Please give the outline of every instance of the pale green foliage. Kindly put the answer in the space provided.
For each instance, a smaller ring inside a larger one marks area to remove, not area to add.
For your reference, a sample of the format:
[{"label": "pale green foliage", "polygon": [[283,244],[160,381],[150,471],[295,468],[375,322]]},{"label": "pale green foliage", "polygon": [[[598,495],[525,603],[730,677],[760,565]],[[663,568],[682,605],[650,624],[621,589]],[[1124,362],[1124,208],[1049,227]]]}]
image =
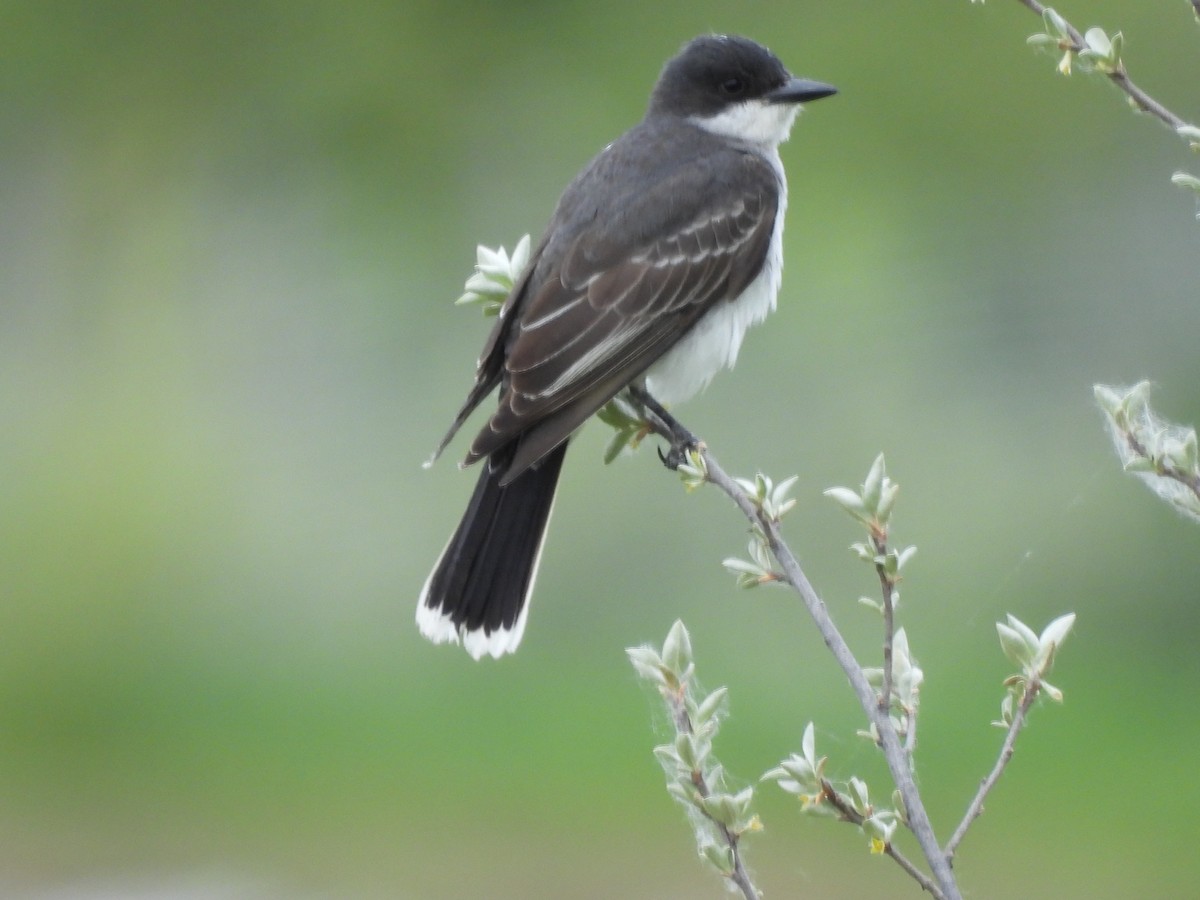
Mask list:
[{"label": "pale green foliage", "polygon": [[[892,675],[890,708],[893,712],[893,725],[900,736],[905,737],[919,705],[919,694],[924,681],[924,672],[913,660],[910,652],[907,634],[904,628],[898,628],[893,638],[892,657]],[[882,667],[864,667],[864,673],[873,687],[881,690],[884,680]],[[873,728],[860,734],[874,741],[879,739]]]},{"label": "pale green foliage", "polygon": [[898,495],[899,486],[887,476],[884,455],[880,453],[874,461],[859,491],[843,487],[828,488],[824,493],[841,506],[844,510],[874,533],[885,532]]},{"label": "pale green foliage", "polygon": [[597,412],[597,418],[615,431],[607,444],[604,456],[604,463],[609,464],[624,452],[636,449],[647,432],[645,423],[640,413],[631,401],[623,393],[616,396]]},{"label": "pale green foliage", "polygon": [[1105,417],[1117,454],[1126,470],[1135,474],[1159,497],[1190,518],[1200,520],[1200,453],[1195,429],[1165,421],[1151,408],[1149,402],[1151,383],[1143,381],[1130,388],[1118,388],[1102,385],[1094,386],[1095,398]]},{"label": "pale green foliage", "polygon": [[798,476],[792,476],[782,481],[777,485],[766,475],[759,473],[753,479],[735,478],[738,485],[747,493],[755,507],[759,509],[767,519],[777,522],[795,506],[796,501],[788,496],[798,480]]},{"label": "pale green foliage", "polygon": [[708,478],[708,471],[704,456],[700,451],[694,448],[689,448],[686,452],[687,462],[679,465],[676,471],[683,482],[686,489],[690,492],[705,483]]},{"label": "pale green foliage", "polygon": [[465,293],[456,301],[456,305],[474,305],[479,307],[485,316],[494,316],[499,313],[505,301],[528,263],[530,252],[530,237],[528,233],[519,240],[510,257],[502,246],[495,250],[478,244],[476,270],[465,283]]},{"label": "pale green foliage", "polygon": [[992,724],[1006,728],[1011,726],[1015,707],[1021,704],[1030,688],[1042,692],[1057,702],[1062,702],[1063,692],[1045,680],[1052,668],[1058,651],[1073,627],[1076,618],[1073,612],[1054,619],[1039,635],[1010,613],[1006,622],[997,623],[997,630],[1002,649],[1009,660],[1019,667],[1019,671],[1004,680],[1008,691],[1002,703],[1000,719]]},{"label": "pale green foliage", "polygon": [[811,807],[819,807],[823,799],[823,786],[826,757],[817,757],[815,747],[814,725],[810,720],[803,731],[800,754],[792,754],[781,762],[779,766],[765,773],[761,780],[775,780],[782,790],[799,798],[804,809]]},{"label": "pale green foliage", "polygon": [[699,857],[725,878],[746,877],[744,870],[739,872],[738,843],[744,833],[761,830],[761,823],[751,810],[753,787],[746,787],[736,792],[728,786],[724,769],[713,755],[712,744],[727,705],[727,691],[723,686],[706,695],[698,689],[694,677],[694,664],[690,637],[682,622],[675,621],[661,648],[642,647],[627,649],[627,654],[638,675],[656,687],[663,699],[674,728],[673,740],[653,748],[666,776],[668,793],[686,809],[692,825]]},{"label": "pale green foliage", "polygon": [[[1042,10],[1043,31],[1030,36],[1026,41],[1031,45],[1061,52],[1057,68],[1062,75],[1070,75],[1075,68],[1085,73],[1098,73],[1118,83],[1127,94],[1130,107],[1137,111],[1153,112],[1187,141],[1192,151],[1200,151],[1200,128],[1187,123],[1181,124],[1179,118],[1140,90],[1136,92],[1128,78],[1123,58],[1126,41],[1120,31],[1110,34],[1100,27],[1092,27],[1081,35],[1054,9],[1045,6]],[[1174,184],[1200,193],[1200,179],[1180,170],[1171,177]],[[1193,12],[1198,9],[1193,2]]]},{"label": "pale green foliage", "polygon": [[[775,570],[768,537],[761,527],[755,526],[751,531],[751,537],[748,543],[748,559],[730,557],[723,560],[723,566],[736,576],[738,587],[749,588],[781,581],[781,575]],[[734,479],[766,521],[777,523],[795,507],[796,500],[788,496],[798,481],[798,476],[790,476],[777,484],[768,476],[759,472],[753,479],[739,478]]]},{"label": "pale green foliage", "polygon": [[1043,12],[1044,31],[1030,36],[1027,41],[1030,45],[1051,48],[1063,51],[1057,69],[1064,75],[1071,75],[1073,64],[1086,73],[1094,71],[1109,75],[1123,71],[1122,55],[1124,48],[1124,37],[1120,31],[1110,35],[1099,27],[1090,28],[1083,36],[1083,46],[1078,46],[1071,33],[1072,29],[1063,17],[1052,8],[1047,7]]},{"label": "pale green foliage", "polygon": [[[1200,179],[1190,173],[1183,171],[1177,171],[1172,176],[1172,183],[1180,187],[1188,189],[1200,197]],[[1195,143],[1195,138],[1189,138],[1193,149],[1200,147],[1200,144]],[[1200,210],[1196,215],[1197,219],[1200,219]],[[1195,129],[1191,129],[1200,133],[1200,129]]]},{"label": "pale green foliage", "polygon": [[[843,487],[829,488],[824,493],[867,529],[868,541],[851,543],[850,550],[862,561],[875,568],[880,578],[884,579],[890,591],[889,601],[893,610],[899,607],[899,585],[903,569],[916,553],[916,546],[892,547],[887,543],[888,529],[900,487],[887,476],[884,455],[880,454],[874,460],[862,485],[858,491]],[[862,596],[860,602],[885,614],[885,602]]]},{"label": "pale green foliage", "polygon": [[885,850],[902,818],[898,809],[877,808],[871,803],[868,784],[857,776],[852,776],[839,787],[826,778],[825,773],[827,758],[816,754],[813,722],[809,722],[803,732],[800,754],[793,754],[762,776],[762,780],[774,780],[782,790],[798,799],[803,812],[816,815],[835,815],[858,826],[868,838],[872,852],[880,853]]},{"label": "pale green foliage", "polygon": [[[895,627],[897,585],[916,548],[892,549],[887,536],[900,487],[887,476],[884,456],[877,456],[859,489],[833,488],[825,492],[867,531],[867,540],[852,545],[857,556],[872,567],[881,587],[881,601],[865,601],[881,613],[884,627],[883,667],[862,668],[847,647],[844,656],[864,681],[859,692],[869,727],[858,732],[884,753],[895,780],[890,805],[875,805],[867,782],[856,773],[836,783],[826,775],[827,758],[817,754],[814,723],[805,726],[800,748],[762,776],[799,800],[805,813],[833,816],[857,827],[866,837],[872,853],[886,854],[934,896],[959,896],[952,875],[937,872],[954,851],[1007,762],[1028,710],[1041,691],[1060,701],[1063,693],[1044,680],[1076,618],[1073,613],[1054,620],[1038,635],[1013,616],[997,626],[1003,650],[1020,670],[1005,681],[1008,690],[1002,706],[1002,723],[1010,730],[992,772],[983,780],[947,850],[940,849],[911,777],[915,770],[916,726],[925,673],[913,658],[906,629]],[[761,827],[750,811],[752,790],[728,790],[723,769],[712,757],[712,743],[727,696],[723,688],[699,699],[694,694],[692,649],[686,629],[676,621],[660,651],[647,647],[626,651],[639,674],[659,689],[675,727],[675,739],[654,749],[666,774],[668,792],[689,811],[700,857],[750,897],[755,895],[738,857],[737,841],[744,832]],[[689,490],[712,479],[734,498],[752,523],[747,559],[731,558],[723,562],[745,588],[772,582],[797,586],[806,580],[793,574],[794,560],[777,529],[780,518],[796,505],[788,495],[798,480],[794,476],[777,483],[764,474],[729,481],[702,451],[692,450],[679,470]],[[916,835],[937,878],[931,881],[892,842],[900,824]],[[826,607],[818,599],[811,603],[801,591],[821,630]],[[841,660],[840,636],[829,620],[834,636],[825,639]]]},{"label": "pale green foliage", "polygon": [[1190,124],[1181,126],[1176,129],[1177,134],[1189,143],[1189,149],[1200,153],[1200,128]]}]

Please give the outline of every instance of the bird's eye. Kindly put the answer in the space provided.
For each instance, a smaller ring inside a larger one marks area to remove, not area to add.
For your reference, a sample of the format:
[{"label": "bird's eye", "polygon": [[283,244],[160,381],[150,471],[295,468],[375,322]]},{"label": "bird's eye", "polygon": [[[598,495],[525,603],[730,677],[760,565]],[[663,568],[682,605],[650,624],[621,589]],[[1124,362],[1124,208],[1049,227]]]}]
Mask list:
[{"label": "bird's eye", "polygon": [[731,77],[722,82],[720,86],[722,91],[729,95],[735,95],[741,93],[744,88],[744,83],[741,78]]}]

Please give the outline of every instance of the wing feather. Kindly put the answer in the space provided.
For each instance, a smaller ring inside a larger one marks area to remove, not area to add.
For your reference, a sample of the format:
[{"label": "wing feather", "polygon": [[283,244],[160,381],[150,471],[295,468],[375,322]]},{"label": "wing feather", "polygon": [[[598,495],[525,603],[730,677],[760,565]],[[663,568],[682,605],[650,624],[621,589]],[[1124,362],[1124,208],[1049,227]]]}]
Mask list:
[{"label": "wing feather", "polygon": [[[636,205],[653,221],[630,222],[627,202],[606,213],[599,209],[560,246],[549,242],[506,331],[499,407],[475,440],[465,460],[470,464],[521,436],[521,446],[505,477],[511,479],[564,440],[583,422],[673,346],[703,314],[717,304],[735,299],[761,270],[775,224],[779,192],[778,175],[768,162],[757,154],[727,149],[705,153],[695,165],[655,185]],[[569,189],[559,208],[579,201]]]}]

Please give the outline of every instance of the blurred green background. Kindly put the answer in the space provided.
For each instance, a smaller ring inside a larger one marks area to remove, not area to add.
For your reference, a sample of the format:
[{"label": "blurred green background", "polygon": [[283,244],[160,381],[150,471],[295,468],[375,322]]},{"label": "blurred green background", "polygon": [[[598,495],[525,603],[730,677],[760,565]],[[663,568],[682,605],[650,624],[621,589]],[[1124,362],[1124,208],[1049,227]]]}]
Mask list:
[{"label": "blurred green background", "polygon": [[[894,538],[921,547],[905,582],[903,620],[925,675],[919,779],[943,839],[996,754],[1003,660],[992,623],[1010,611],[1037,628],[1072,609],[1079,621],[1054,673],[1067,704],[1037,709],[1009,770],[957,859],[963,887],[975,898],[1184,896],[1199,882],[1195,694],[1200,681],[1200,534],[1120,471],[1091,400],[1091,383],[1157,379],[1156,404],[1174,419],[1200,422],[1200,253],[1194,201],[1168,179],[1189,161],[1181,144],[1095,79],[1062,77],[1023,41],[1040,23],[1016,2],[812,3],[110,2],[0,4],[0,895],[23,898],[721,897],[649,752],[665,724],[622,653],[687,620],[705,683],[731,687],[733,711],[716,748],[732,774],[752,780],[795,748],[809,718],[835,777],[863,774],[885,798],[882,765],[861,739],[854,699],[795,600],[781,591],[738,592],[718,561],[744,549],[744,522],[714,490],[687,495],[648,449],[603,468],[604,428],[589,425],[571,452],[525,643],[515,658],[482,662],[421,640],[412,622],[415,598],[475,479],[454,466],[462,440],[432,472],[420,469],[465,394],[487,322],[453,307],[480,243],[508,245],[543,226],[563,185],[600,147],[638,119],[661,64],[689,36],[717,29],[765,40],[797,73],[835,83],[842,94],[807,111],[782,153],[793,185],[780,311],[748,338],[739,366],[679,413],[733,472],[801,475],[788,535],[862,658],[877,652],[878,621],[855,602],[873,580],[845,549],[857,532],[820,491],[858,482],[880,449],[903,489]],[[918,896],[918,890],[849,827],[801,817],[790,799],[767,786],[758,805],[767,830],[749,841],[750,862],[768,897]],[[1124,28],[1136,79],[1185,118],[1199,118],[1197,32],[1185,2],[1076,2],[1061,9],[1076,25]]]}]

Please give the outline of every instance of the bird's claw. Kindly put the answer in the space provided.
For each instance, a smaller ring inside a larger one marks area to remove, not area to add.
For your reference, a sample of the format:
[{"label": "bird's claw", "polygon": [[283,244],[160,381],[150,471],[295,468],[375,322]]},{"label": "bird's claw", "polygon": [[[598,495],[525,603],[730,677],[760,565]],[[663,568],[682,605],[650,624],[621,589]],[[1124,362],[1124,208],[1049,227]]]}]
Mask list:
[{"label": "bird's claw", "polygon": [[670,470],[675,471],[682,465],[687,464],[689,453],[701,448],[701,442],[693,435],[689,433],[683,435],[677,435],[673,438],[669,448],[665,454],[660,447],[657,451],[661,462]]}]

